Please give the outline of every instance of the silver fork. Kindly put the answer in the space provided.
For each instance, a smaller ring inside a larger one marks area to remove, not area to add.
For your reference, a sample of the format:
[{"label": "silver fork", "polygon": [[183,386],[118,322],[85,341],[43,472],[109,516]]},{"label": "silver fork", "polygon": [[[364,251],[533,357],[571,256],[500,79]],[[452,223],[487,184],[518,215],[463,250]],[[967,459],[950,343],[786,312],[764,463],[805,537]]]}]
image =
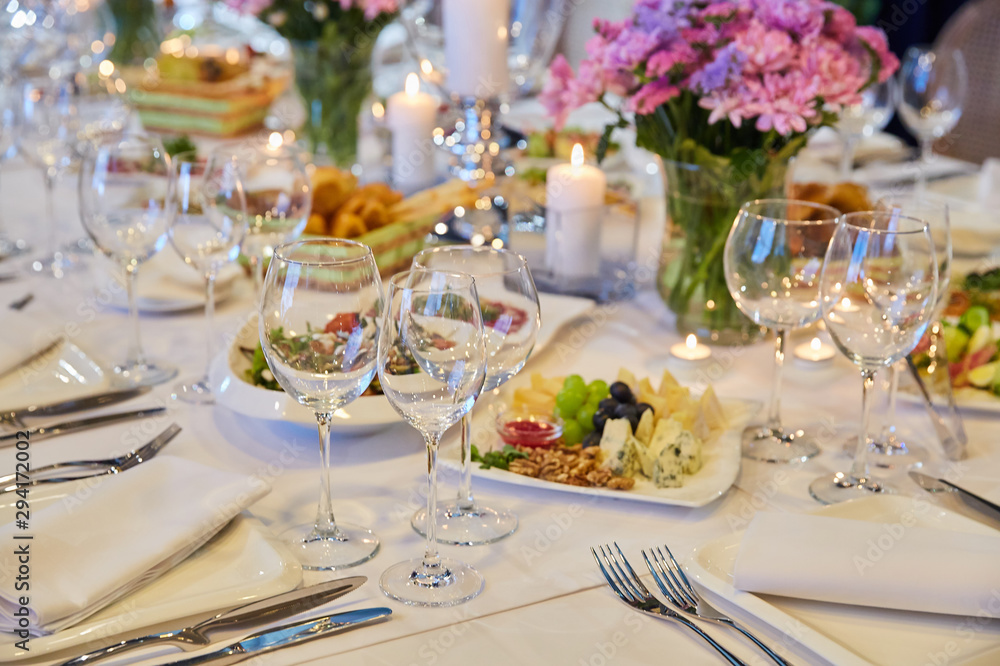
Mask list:
[{"label": "silver fork", "polygon": [[681,610],[695,617],[727,625],[735,629],[751,640],[777,664],[788,666],[788,662],[778,655],[751,633],[703,599],[693,586],[667,546],[665,546],[666,558],[659,548],[642,551],[643,558],[658,587],[668,601]]},{"label": "silver fork", "polygon": [[609,546],[599,546],[600,556],[595,548],[591,547],[591,552],[609,585],[622,601],[634,609],[657,617],[672,619],[693,631],[712,646],[717,651],[733,666],[746,666],[746,664],[728,651],[696,625],[657,600],[642,583],[625,557],[617,543],[613,544],[619,555],[617,557]]}]

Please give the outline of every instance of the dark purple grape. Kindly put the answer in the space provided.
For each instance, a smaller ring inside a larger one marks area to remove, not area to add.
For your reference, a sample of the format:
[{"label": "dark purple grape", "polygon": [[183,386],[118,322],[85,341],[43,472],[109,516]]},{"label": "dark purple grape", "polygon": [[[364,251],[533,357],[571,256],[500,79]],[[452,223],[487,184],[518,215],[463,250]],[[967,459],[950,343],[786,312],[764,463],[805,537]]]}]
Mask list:
[{"label": "dark purple grape", "polygon": [[638,427],[639,421],[639,416],[629,416],[628,420],[631,426],[633,434],[634,434]]},{"label": "dark purple grape", "polygon": [[582,442],[582,447],[587,448],[593,446],[599,446],[601,439],[601,434],[595,430],[585,436]]},{"label": "dark purple grape", "polygon": [[610,385],[609,389],[611,397],[618,401],[620,403],[630,403],[634,401],[634,397],[631,390],[628,385],[623,382],[617,381]]},{"label": "dark purple grape", "polygon": [[614,413],[614,418],[625,418],[630,420],[633,418],[638,419],[639,415],[638,411],[635,405],[629,404],[619,404]]},{"label": "dark purple grape", "polygon": [[640,403],[636,406],[638,415],[641,418],[644,413],[653,409],[652,406],[647,403]]},{"label": "dark purple grape", "polygon": [[613,411],[619,404],[619,402],[613,398],[609,397],[601,400],[598,404],[598,409],[603,409],[609,411]]},{"label": "dark purple grape", "polygon": [[613,416],[613,413],[608,411],[599,409],[594,415],[592,422],[596,432],[603,433],[606,422]]}]

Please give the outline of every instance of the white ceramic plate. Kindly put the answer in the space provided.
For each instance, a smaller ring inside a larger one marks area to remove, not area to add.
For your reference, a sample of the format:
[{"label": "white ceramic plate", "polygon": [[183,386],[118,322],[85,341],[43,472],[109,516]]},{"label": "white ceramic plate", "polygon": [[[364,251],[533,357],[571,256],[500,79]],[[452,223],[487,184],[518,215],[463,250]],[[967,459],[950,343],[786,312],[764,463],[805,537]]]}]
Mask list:
[{"label": "white ceramic plate", "polygon": [[[997,647],[1000,622],[985,623],[979,631],[960,632],[964,619],[953,616],[872,608],[753,594],[735,589],[733,585],[733,571],[743,531],[713,540],[696,549],[685,566],[702,586],[785,634],[794,636],[796,641],[832,663],[840,665],[859,664],[915,664],[932,663],[929,656],[943,650],[950,640],[963,647],[950,663],[971,659]],[[813,514],[874,522],[898,523],[904,515],[912,518],[916,525],[957,531],[996,535],[996,531],[978,522],[934,505],[929,499],[892,495],[879,495],[820,508]],[[887,646],[892,646],[893,653],[887,654]]]},{"label": "white ceramic plate", "polygon": [[[696,474],[686,477],[684,485],[678,488],[656,488],[650,480],[639,478],[631,490],[626,491],[577,486],[547,481],[494,468],[482,469],[475,462],[471,467],[474,476],[526,487],[554,490],[575,494],[622,499],[658,504],[693,507],[706,505],[724,494],[734,483],[738,475],[741,462],[741,434],[747,420],[758,405],[750,402],[734,400],[720,400],[730,421],[730,428],[717,440],[703,449],[703,468]],[[496,409],[481,409],[474,414],[472,441],[487,442],[488,446],[478,448],[488,450],[502,448],[503,443],[495,431]],[[446,448],[441,462],[455,469],[460,469],[459,447],[455,445]],[[502,393],[508,395],[506,388]]]},{"label": "white ceramic plate", "polygon": [[[164,623],[239,605],[294,589],[302,580],[301,568],[290,551],[273,537],[257,519],[242,514],[194,553],[153,581],[71,627],[50,635],[31,639],[28,654],[14,647],[14,642],[19,639],[7,634],[0,634],[0,661],[14,661],[75,647],[82,652],[87,643],[125,632],[132,633],[144,627],[163,627]],[[72,482],[32,491],[32,502],[36,509],[72,494],[79,484]],[[6,511],[15,496],[0,496],[0,509]]]}]

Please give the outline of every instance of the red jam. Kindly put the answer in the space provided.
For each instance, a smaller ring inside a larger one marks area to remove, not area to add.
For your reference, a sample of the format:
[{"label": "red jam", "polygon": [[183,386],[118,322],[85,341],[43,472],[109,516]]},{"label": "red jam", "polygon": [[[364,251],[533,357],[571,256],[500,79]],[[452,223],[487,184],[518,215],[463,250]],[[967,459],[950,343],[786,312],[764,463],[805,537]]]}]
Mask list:
[{"label": "red jam", "polygon": [[505,443],[516,446],[537,447],[549,446],[555,443],[561,435],[561,428],[557,428],[554,424],[540,421],[518,419],[507,421],[498,428],[498,434]]}]

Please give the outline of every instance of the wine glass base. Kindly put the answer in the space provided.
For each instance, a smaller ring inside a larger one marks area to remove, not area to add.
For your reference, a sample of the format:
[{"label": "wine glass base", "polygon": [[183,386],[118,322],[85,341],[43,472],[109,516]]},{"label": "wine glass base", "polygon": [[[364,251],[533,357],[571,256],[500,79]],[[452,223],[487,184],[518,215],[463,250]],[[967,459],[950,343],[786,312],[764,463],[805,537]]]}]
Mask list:
[{"label": "wine glass base", "polygon": [[26,241],[19,239],[11,239],[4,236],[0,235],[0,260],[6,259],[18,256],[27,252],[30,248]]},{"label": "wine glass base", "polygon": [[791,431],[756,425],[746,428],[742,435],[742,453],[743,457],[764,462],[775,463],[803,462],[815,456],[821,451],[804,430]]},{"label": "wine glass base", "polygon": [[438,607],[458,605],[474,598],[480,594],[484,586],[484,579],[473,567],[449,558],[440,558],[436,567],[425,567],[423,560],[418,558],[399,563],[388,568],[380,578],[380,587],[385,595],[402,603],[415,606]]},{"label": "wine glass base", "polygon": [[34,259],[28,263],[27,267],[30,272],[36,273],[59,279],[70,273],[83,269],[83,262],[79,256],[73,253],[56,252],[58,253]]},{"label": "wine glass base", "polygon": [[152,386],[164,383],[174,378],[178,373],[178,368],[171,366],[165,366],[148,363],[143,364],[131,364],[113,367],[113,386],[121,388],[129,388],[141,386]]},{"label": "wine glass base", "polygon": [[[913,467],[920,467],[928,458],[927,450],[923,446],[901,439],[894,432],[889,435],[875,439],[869,439],[866,459],[869,465],[885,469],[897,469]],[[844,441],[844,451],[852,456],[857,448],[858,438],[855,436]]]},{"label": "wine glass base", "polygon": [[172,394],[172,398],[179,401],[192,404],[215,404],[215,397],[208,383],[204,381],[198,381],[187,384],[177,384],[174,388]]},{"label": "wine glass base", "polygon": [[368,561],[376,555],[380,547],[380,540],[370,529],[350,524],[337,523],[336,534],[325,534],[316,530],[314,524],[308,524],[292,527],[281,534],[281,538],[290,545],[292,551],[304,569],[308,570],[329,571],[350,568]]},{"label": "wine glass base", "polygon": [[890,494],[895,494],[897,490],[880,479],[869,477],[861,479],[839,471],[835,474],[821,477],[813,481],[809,487],[809,492],[812,497],[823,504],[833,504],[863,497],[867,497],[877,493]]},{"label": "wine glass base", "polygon": [[[507,511],[494,509],[477,504],[463,509],[456,501],[437,507],[437,522],[436,541],[440,544],[469,546],[490,544],[505,538],[516,532],[518,525],[517,515]],[[426,509],[420,509],[412,516],[411,525],[416,532],[422,536],[426,536]]]}]

